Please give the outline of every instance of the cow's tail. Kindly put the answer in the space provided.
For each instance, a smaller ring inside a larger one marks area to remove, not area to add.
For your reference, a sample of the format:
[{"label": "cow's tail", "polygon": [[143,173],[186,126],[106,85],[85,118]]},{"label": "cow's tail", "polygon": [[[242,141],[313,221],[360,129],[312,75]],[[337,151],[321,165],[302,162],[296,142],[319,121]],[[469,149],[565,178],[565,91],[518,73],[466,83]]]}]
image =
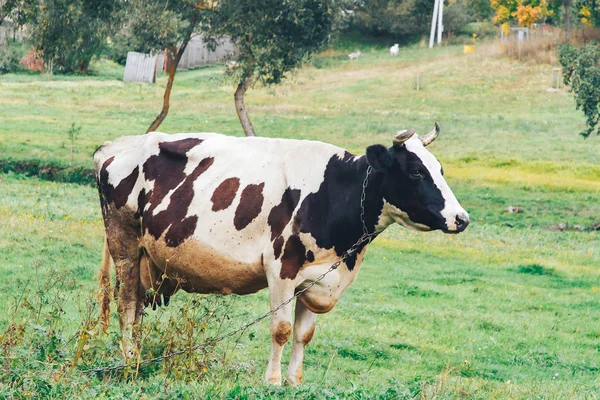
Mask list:
[{"label": "cow's tail", "polygon": [[108,334],[108,329],[110,321],[110,308],[111,296],[110,273],[110,266],[111,258],[106,237],[105,235],[103,254],[99,277],[99,299],[101,304],[100,323],[104,332]]}]

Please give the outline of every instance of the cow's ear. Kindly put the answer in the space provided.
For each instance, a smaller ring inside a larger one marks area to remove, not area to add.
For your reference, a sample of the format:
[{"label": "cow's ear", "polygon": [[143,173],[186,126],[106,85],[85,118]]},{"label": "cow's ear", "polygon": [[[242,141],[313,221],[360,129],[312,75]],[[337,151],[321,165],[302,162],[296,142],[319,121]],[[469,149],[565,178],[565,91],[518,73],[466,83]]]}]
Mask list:
[{"label": "cow's ear", "polygon": [[375,171],[384,173],[389,171],[393,163],[393,159],[388,150],[385,146],[381,145],[372,145],[367,148],[366,152],[367,162]]}]

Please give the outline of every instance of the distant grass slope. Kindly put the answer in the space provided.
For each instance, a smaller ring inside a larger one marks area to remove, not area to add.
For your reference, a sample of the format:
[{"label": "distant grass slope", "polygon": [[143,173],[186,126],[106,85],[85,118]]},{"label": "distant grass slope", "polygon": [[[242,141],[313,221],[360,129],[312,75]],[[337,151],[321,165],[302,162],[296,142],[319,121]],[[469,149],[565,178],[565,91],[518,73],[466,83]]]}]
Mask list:
[{"label": "distant grass slope", "polygon": [[[423,132],[430,130],[435,119],[441,123],[443,133],[433,148],[440,158],[455,165],[474,159],[482,166],[517,172],[518,168],[545,174],[549,166],[570,175],[575,170],[581,179],[594,180],[600,179],[600,142],[596,140],[581,140],[577,133],[583,126],[583,118],[567,91],[549,92],[553,69],[549,66],[529,66],[506,60],[462,56],[457,46],[431,50],[412,47],[402,49],[398,57],[390,57],[386,50],[366,51],[359,60],[349,61],[344,53],[332,51],[316,58],[324,68],[307,67],[278,87],[253,89],[248,93],[247,103],[258,133],[263,136],[317,139],[333,143],[359,153],[372,142],[388,143],[393,133],[400,129],[414,127]],[[13,75],[0,76],[0,158],[51,160],[65,164],[70,163],[67,132],[72,123],[82,126],[82,135],[76,142],[74,164],[89,166],[91,153],[103,142],[123,135],[142,134],[160,109],[165,78],[159,78],[157,85],[125,84],[115,79],[118,66],[98,65],[98,76],[80,77]],[[183,132],[214,131],[237,135],[241,134],[232,99],[232,84],[222,81],[223,74],[220,66],[179,73],[175,84],[170,115],[160,129],[166,132]],[[419,92],[412,89],[416,71],[422,73],[423,87]]]}]

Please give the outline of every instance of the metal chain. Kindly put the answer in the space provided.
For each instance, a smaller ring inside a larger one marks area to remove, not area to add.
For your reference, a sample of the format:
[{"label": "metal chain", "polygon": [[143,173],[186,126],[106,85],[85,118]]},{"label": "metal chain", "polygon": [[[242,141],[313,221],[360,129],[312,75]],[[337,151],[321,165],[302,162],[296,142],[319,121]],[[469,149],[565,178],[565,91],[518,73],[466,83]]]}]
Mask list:
[{"label": "metal chain", "polygon": [[363,230],[363,235],[367,235],[368,234],[368,230],[366,226],[365,219],[365,215],[364,217],[365,212],[364,203],[366,199],[366,190],[368,183],[369,176],[372,171],[372,167],[369,165],[367,168],[365,179],[363,180],[361,197],[360,202],[361,213],[360,216],[361,221]]},{"label": "metal chain", "polygon": [[[330,273],[336,269],[351,256],[355,254],[364,243],[369,244],[372,239],[376,236],[375,232],[369,233],[365,221],[365,211],[364,204],[366,197],[366,191],[369,176],[372,171],[371,166],[368,166],[365,178],[362,185],[362,191],[360,201],[360,217],[363,229],[363,233],[356,243],[349,248],[342,256],[341,259],[332,264],[329,269],[322,274],[304,288],[298,291],[290,298],[282,303],[278,306],[252,321],[243,325],[236,329],[228,333],[200,344],[153,358],[143,360],[139,362],[139,366],[143,366],[178,356],[187,353],[193,352],[211,346],[237,334],[242,332],[266,318],[274,314],[303,294],[323,279]],[[103,373],[115,371],[127,368],[127,364],[118,364],[113,366],[94,368],[80,371],[84,373]]]}]

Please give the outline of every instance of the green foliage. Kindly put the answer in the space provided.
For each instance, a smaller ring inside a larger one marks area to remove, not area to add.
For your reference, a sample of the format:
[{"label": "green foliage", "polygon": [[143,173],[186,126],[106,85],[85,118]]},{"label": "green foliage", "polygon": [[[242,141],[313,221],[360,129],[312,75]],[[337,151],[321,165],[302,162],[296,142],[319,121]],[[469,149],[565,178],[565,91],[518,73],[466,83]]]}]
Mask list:
[{"label": "green foliage", "polygon": [[134,0],[127,3],[125,25],[118,35],[122,38],[116,40],[132,45],[130,51],[157,52],[177,47],[190,32],[190,27],[193,31],[200,31],[199,24],[203,21],[208,10],[201,10],[195,6],[204,4],[204,1],[194,0]]},{"label": "green foliage", "polygon": [[444,8],[444,29],[448,35],[455,34],[461,31],[467,23],[471,22],[473,18],[470,14],[470,10],[466,6],[461,3],[457,2],[453,2]]},{"label": "green foliage", "polygon": [[27,23],[29,28],[30,38],[34,48],[39,51],[48,71],[69,74],[76,73],[87,74],[89,65],[93,57],[98,56],[104,48],[106,39],[117,28],[121,15],[121,2],[109,0],[98,1],[94,0],[51,0],[37,2],[29,6]]},{"label": "green foliage", "polygon": [[0,46],[0,74],[11,73],[22,71],[22,66],[20,62],[24,55],[24,52],[22,46],[12,42],[5,46]]},{"label": "green foliage", "polygon": [[429,31],[434,2],[426,0],[376,0],[370,1],[360,2],[356,8],[353,25],[365,32],[372,35],[381,36],[390,36],[399,41],[405,42],[425,34]]},{"label": "green foliage", "polygon": [[498,36],[498,27],[489,21],[484,21],[482,22],[472,22],[464,25],[459,33],[471,36],[476,33],[476,37],[479,39],[493,38]]},{"label": "green foliage", "polygon": [[238,61],[240,66],[234,73],[238,81],[250,76],[255,80],[267,85],[280,83],[286,74],[294,70],[304,61],[327,44],[334,20],[334,9],[332,0],[300,0],[296,1],[268,0],[257,2],[250,2],[246,0],[221,0],[211,17],[209,34],[214,42],[219,36],[227,36],[233,41],[239,52]]},{"label": "green foliage", "polygon": [[494,16],[494,11],[489,0],[465,0],[465,5],[470,11],[473,18],[478,21],[490,20]]},{"label": "green foliage", "polygon": [[[594,41],[586,45],[576,48],[569,44],[561,46],[558,51],[559,61],[562,66],[565,85],[570,85],[571,91],[575,94],[576,108],[581,109],[586,117],[586,121],[587,129],[580,133],[583,137],[589,137],[597,128],[600,118],[600,68],[598,65],[600,58],[600,45]],[[600,131],[595,132],[600,134]]]}]

